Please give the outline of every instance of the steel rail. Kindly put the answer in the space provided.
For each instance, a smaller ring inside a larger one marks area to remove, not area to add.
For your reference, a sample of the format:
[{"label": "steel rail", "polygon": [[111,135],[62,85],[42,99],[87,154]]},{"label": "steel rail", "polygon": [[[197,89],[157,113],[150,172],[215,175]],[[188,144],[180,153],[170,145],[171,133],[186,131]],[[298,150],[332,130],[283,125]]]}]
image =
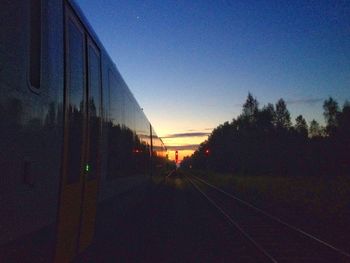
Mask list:
[{"label": "steel rail", "polygon": [[192,179],[190,179],[186,174],[185,176],[189,181],[195,188],[198,191],[217,209],[225,216],[227,220],[243,234],[258,250],[268,258],[271,262],[278,263],[278,261],[270,254],[257,242],[228,214],[211,198],[203,191],[201,190],[199,186],[194,183]]},{"label": "steel rail", "polygon": [[268,213],[261,209],[251,204],[250,203],[239,198],[208,182],[204,180],[203,179],[191,174],[193,177],[207,185],[224,194],[247,206],[277,222],[313,240],[337,252],[348,258],[350,258],[350,254],[328,243],[313,235],[308,233],[303,230],[288,223],[269,213]]},{"label": "steel rail", "polygon": [[175,171],[175,170],[176,169],[172,170],[166,175],[166,177],[170,177]]}]

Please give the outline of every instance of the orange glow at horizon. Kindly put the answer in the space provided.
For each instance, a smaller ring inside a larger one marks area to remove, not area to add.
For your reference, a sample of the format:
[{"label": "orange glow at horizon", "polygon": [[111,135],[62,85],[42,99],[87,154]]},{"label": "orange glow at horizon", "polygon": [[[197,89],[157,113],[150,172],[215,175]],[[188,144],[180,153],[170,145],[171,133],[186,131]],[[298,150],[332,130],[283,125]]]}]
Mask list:
[{"label": "orange glow at horizon", "polygon": [[164,143],[168,148],[168,152],[167,152],[169,160],[175,161],[175,152],[178,151],[178,163],[182,163],[180,162],[187,156],[191,156],[198,147],[201,142],[205,141],[208,137],[208,135],[202,135],[198,136],[194,133],[188,132],[189,133],[184,132],[186,133],[176,133],[169,135],[169,133],[166,133],[166,135],[161,134],[162,139]]},{"label": "orange glow at horizon", "polygon": [[[184,157],[189,156],[191,156],[194,152],[194,150],[178,150],[178,162],[181,163],[181,161],[182,161]],[[177,150],[168,150],[168,154],[169,160],[175,161],[175,151]]]}]

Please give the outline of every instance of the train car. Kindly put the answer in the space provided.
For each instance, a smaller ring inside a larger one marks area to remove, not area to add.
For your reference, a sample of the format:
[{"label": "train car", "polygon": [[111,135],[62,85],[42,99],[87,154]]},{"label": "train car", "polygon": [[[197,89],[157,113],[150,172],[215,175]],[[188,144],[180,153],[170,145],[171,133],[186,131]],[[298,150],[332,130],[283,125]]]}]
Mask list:
[{"label": "train car", "polygon": [[0,262],[70,262],[91,244],[101,207],[117,195],[147,180],[150,174],[158,169],[166,155],[166,150],[111,59],[77,5],[72,0],[2,0],[0,5]]}]

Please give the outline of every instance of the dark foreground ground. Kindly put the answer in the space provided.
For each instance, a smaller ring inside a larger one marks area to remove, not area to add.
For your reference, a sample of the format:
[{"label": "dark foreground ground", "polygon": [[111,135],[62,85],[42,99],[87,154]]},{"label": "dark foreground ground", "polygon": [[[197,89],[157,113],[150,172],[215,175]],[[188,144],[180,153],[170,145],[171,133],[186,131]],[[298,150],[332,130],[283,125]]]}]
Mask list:
[{"label": "dark foreground ground", "polygon": [[[170,177],[160,178],[154,178],[144,185],[117,197],[104,206],[107,216],[98,217],[95,242],[76,262],[236,262],[272,262],[263,255],[234,227],[193,187],[185,177],[179,173]],[[286,218],[296,226],[300,226],[306,231],[330,242],[347,252],[348,239],[343,237],[348,236],[346,227],[333,223],[326,223],[316,217],[300,213],[288,207],[275,205],[271,206],[273,202],[261,198],[253,201],[263,208],[282,218]],[[339,260],[321,246],[311,246],[307,241],[305,247],[300,247],[297,253],[306,255],[303,262],[350,262],[345,259]],[[276,240],[265,239],[264,247],[278,240],[293,243],[284,247],[282,253],[273,249],[274,254],[281,254],[278,262],[299,262],[297,256],[288,252],[303,243],[299,236],[288,235],[282,231]],[[251,226],[252,228],[264,226],[263,219],[254,216]],[[233,217],[241,215],[249,221],[251,211],[246,213],[233,208],[229,211],[239,213]],[[264,239],[264,232],[273,232],[270,228],[258,233],[257,239]],[[322,251],[326,251],[329,256],[323,257]],[[253,193],[245,197],[255,196]],[[290,256],[284,258],[283,253]],[[276,244],[272,248],[280,246]]]},{"label": "dark foreground ground", "polygon": [[209,172],[203,172],[197,171],[193,173],[203,178],[242,199],[249,202],[254,205],[290,224],[303,230],[349,253],[350,245],[350,177],[346,175],[336,177],[304,176],[292,176],[294,177],[265,175],[253,176],[226,174],[213,174]]},{"label": "dark foreground ground", "polygon": [[[95,241],[89,249],[75,261],[79,263],[84,262],[218,262],[270,262],[225,219],[185,178],[179,173],[170,177],[161,178],[155,177],[124,193],[119,195],[105,203],[99,208]],[[350,230],[347,209],[340,213],[329,213],[330,217],[324,217],[313,210],[302,209],[294,205],[301,203],[300,195],[290,194],[302,187],[290,189],[282,186],[288,185],[282,181],[276,187],[272,187],[276,179],[268,180],[246,179],[229,181],[230,177],[213,177],[201,175],[207,180],[229,191],[288,222],[316,236],[345,251],[349,251],[350,237]],[[29,236],[12,250],[5,247],[5,251],[11,251],[9,255],[3,253],[4,249],[0,247],[0,262],[47,262],[50,254],[50,244],[44,241],[55,238],[34,239]],[[289,244],[282,249],[278,249],[279,241],[267,239],[261,243],[266,247],[273,244],[273,254],[287,254],[277,252],[294,251],[292,245],[299,243],[284,234],[277,234]],[[255,230],[255,225],[264,227],[263,220],[256,215],[252,216],[243,211],[238,212],[237,208],[229,207],[235,218],[243,218],[254,222],[246,228]],[[321,249],[310,249],[310,245],[300,248],[310,253],[310,260],[302,262],[350,262],[349,258],[344,261],[329,260],[320,254]],[[300,262],[293,255],[277,262]],[[287,192],[291,202],[286,202],[279,193]],[[256,233],[263,234],[260,239],[273,228],[264,228]],[[267,180],[269,186],[268,191],[257,191],[264,188],[263,180]],[[319,202],[322,207],[333,207],[324,202]],[[315,260],[314,254],[322,256],[321,260]],[[307,196],[306,200],[312,200],[312,196]],[[40,252],[32,247],[41,248]],[[319,197],[315,200],[325,200]],[[266,193],[274,194],[269,197]],[[343,203],[333,202],[338,205]]]},{"label": "dark foreground ground", "polygon": [[100,218],[99,225],[104,226],[97,228],[96,241],[90,249],[77,261],[82,262],[266,262],[242,236],[228,224],[216,210],[208,204],[198,192],[182,177],[168,177],[164,180],[153,180],[147,186],[128,193],[114,201],[113,216],[106,218]]}]

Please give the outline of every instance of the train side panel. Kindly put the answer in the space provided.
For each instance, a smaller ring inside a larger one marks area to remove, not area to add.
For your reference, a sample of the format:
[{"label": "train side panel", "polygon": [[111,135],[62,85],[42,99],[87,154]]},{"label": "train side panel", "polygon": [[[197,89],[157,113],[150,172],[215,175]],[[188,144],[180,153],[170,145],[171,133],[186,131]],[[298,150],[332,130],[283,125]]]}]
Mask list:
[{"label": "train side panel", "polygon": [[[50,262],[67,243],[66,230],[71,226],[70,219],[72,213],[78,220],[71,232],[77,233],[77,238],[71,240],[72,252],[63,260],[67,262],[91,244],[94,234],[94,226],[96,219],[99,225],[105,224],[111,208],[106,204],[115,203],[119,194],[124,193],[146,183],[152,172],[158,170],[165,162],[166,150],[114,64],[79,9],[72,1],[52,0],[9,1],[5,0],[1,2],[0,17],[0,210],[0,262],[8,260],[20,262]],[[87,52],[85,64],[88,69],[84,86],[85,113],[82,153],[82,167],[86,170],[79,176],[83,181],[71,197],[63,193],[67,189],[65,161],[69,159],[66,150],[67,108],[69,96],[67,98],[67,75],[69,59],[66,54],[67,44],[66,11],[67,5],[72,11],[72,15],[81,26],[84,37],[85,48],[89,53],[89,43],[96,52],[100,76],[96,82],[101,92],[100,106],[91,102],[92,82],[90,64],[93,59]],[[63,206],[76,198],[80,200],[73,213]],[[97,170],[96,177],[91,176]]]},{"label": "train side panel", "polygon": [[[41,6],[31,5],[32,1],[2,1],[0,11],[0,132],[0,258],[6,254],[6,248],[15,247],[18,255],[23,247],[29,252],[24,260],[32,256],[40,261],[41,257],[46,257],[51,254],[55,236],[55,232],[61,161],[63,105],[63,44],[62,23],[63,19],[62,2],[58,1],[42,1]],[[42,247],[48,248],[43,252]]]}]

